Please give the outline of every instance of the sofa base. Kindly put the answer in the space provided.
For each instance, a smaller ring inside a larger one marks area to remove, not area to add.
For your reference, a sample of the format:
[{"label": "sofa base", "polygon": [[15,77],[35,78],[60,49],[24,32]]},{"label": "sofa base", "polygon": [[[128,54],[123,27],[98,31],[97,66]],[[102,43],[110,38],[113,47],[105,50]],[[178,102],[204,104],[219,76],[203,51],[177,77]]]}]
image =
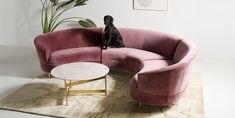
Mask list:
[{"label": "sofa base", "polygon": [[168,96],[156,95],[145,93],[138,90],[137,85],[138,84],[132,83],[137,81],[133,80],[134,78],[131,79],[130,90],[130,94],[131,98],[133,98],[136,102],[148,105],[155,106],[166,106],[176,104],[178,101],[183,95],[186,89],[186,88],[184,89],[180,92],[172,96]]}]

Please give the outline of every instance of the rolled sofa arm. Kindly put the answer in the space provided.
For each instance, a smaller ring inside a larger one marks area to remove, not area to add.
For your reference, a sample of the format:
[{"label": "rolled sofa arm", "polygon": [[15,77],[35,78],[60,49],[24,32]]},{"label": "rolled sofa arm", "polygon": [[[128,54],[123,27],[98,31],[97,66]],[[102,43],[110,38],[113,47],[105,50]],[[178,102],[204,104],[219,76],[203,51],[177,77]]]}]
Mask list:
[{"label": "rolled sofa arm", "polygon": [[139,73],[138,76],[137,85],[139,90],[145,93],[157,95],[168,96],[173,96],[179,93],[185,89],[188,83],[188,79],[189,80],[187,77],[189,69],[190,64],[184,63],[178,63],[167,67],[153,71],[146,72],[142,73]]},{"label": "rolled sofa arm", "polygon": [[138,74],[137,85],[138,83],[138,89],[143,92],[150,94],[156,95],[167,96],[176,96],[184,91],[189,81],[188,75],[192,65],[196,58],[197,54],[197,50],[194,44],[190,42],[185,40],[181,40],[181,41],[178,45],[174,55],[173,62],[174,60],[175,64],[154,70],[148,71],[143,72]]},{"label": "rolled sofa arm", "polygon": [[36,37],[34,41],[35,46],[40,60],[40,62],[45,64],[46,63],[49,61],[51,53],[51,49],[49,44],[44,37],[45,36],[40,35]]}]

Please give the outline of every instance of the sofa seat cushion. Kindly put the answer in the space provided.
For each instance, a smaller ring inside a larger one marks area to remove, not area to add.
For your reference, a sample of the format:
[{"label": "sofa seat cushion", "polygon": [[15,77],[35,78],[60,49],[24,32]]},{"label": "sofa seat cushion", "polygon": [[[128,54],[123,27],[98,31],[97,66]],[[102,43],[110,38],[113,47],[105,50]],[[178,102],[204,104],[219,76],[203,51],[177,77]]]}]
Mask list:
[{"label": "sofa seat cushion", "polygon": [[103,56],[103,60],[122,60],[126,58],[126,56],[125,51],[126,53],[125,48],[106,48],[108,49],[103,49],[102,56]]},{"label": "sofa seat cushion", "polygon": [[129,48],[124,48],[126,54],[130,57],[136,58],[142,61],[149,60],[162,60],[167,59],[167,58],[159,54],[148,51],[143,50],[139,49]]},{"label": "sofa seat cushion", "polygon": [[142,61],[145,60],[160,60],[167,59],[167,58],[159,54],[143,50],[131,48],[110,48],[103,50],[103,55],[104,59],[108,59],[119,60],[125,59],[126,57],[130,57],[138,59]]},{"label": "sofa seat cushion", "polygon": [[50,59],[50,63],[51,63],[57,66],[62,64],[81,61],[86,61],[99,62],[100,60],[100,47],[78,47],[80,48],[75,48],[60,50],[56,51],[52,53]]},{"label": "sofa seat cushion", "polygon": [[147,61],[143,61],[143,67],[139,73],[143,73],[149,71],[157,70],[168,66],[173,64],[174,62],[171,60],[149,60]]}]

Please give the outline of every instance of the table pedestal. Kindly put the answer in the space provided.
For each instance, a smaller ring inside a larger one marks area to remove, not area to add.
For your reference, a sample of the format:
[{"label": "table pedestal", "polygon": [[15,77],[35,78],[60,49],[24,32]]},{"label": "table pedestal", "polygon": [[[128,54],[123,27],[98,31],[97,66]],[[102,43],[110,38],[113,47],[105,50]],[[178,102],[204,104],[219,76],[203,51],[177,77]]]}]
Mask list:
[{"label": "table pedestal", "polygon": [[[83,80],[77,81],[72,82],[71,80],[64,80],[65,91],[65,95],[66,105],[68,105],[68,98],[69,94],[73,94],[88,93],[105,93],[105,97],[107,94],[107,82],[106,75],[104,76],[99,78],[87,80]],[[73,86],[86,83],[94,81],[100,80],[103,79],[105,80],[105,89],[88,90],[78,90],[72,89],[72,85]]]}]

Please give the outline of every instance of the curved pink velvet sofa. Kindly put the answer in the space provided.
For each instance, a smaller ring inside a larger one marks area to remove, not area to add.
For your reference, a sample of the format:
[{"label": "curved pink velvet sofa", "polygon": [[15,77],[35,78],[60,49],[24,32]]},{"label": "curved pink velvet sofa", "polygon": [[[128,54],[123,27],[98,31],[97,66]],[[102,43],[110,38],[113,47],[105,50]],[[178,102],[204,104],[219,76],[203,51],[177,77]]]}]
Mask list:
[{"label": "curved pink velvet sofa", "polygon": [[[189,81],[188,74],[191,66],[196,56],[196,49],[193,43],[167,34],[155,31],[137,29],[123,28],[118,28],[124,40],[125,48],[111,48],[104,50],[102,54],[103,58],[102,63],[111,68],[117,68],[135,73],[133,77],[130,81],[130,96],[137,101],[145,104],[159,106],[163,106],[173,104],[183,95]],[[45,35],[40,35],[35,38],[35,45],[39,58],[42,70],[49,72],[54,67],[65,63],[83,61],[100,62],[100,55],[101,53],[99,45],[102,38],[102,28],[88,28],[86,29],[82,28],[80,29],[69,29],[43,34]]]}]

